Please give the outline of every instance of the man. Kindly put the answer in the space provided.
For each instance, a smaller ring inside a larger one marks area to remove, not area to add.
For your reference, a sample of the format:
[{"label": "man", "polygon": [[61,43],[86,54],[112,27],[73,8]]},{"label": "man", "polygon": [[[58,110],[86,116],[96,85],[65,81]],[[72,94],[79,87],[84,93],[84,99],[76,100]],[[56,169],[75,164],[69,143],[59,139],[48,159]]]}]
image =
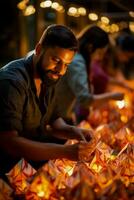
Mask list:
[{"label": "man", "polygon": [[10,62],[0,70],[0,144],[0,171],[1,177],[12,168],[21,157],[23,157],[29,161],[42,161],[50,159],[62,158],[66,158],[74,160],[77,160],[79,156],[79,144],[69,145],[61,145],[53,143],[45,143],[41,142],[43,137],[48,141],[52,141],[51,138],[73,139],[82,140],[84,139],[84,133],[89,137],[89,132],[86,131],[73,126],[68,125],[58,116],[52,112],[53,109],[55,86],[60,77],[64,75],[77,50],[77,41],[74,35],[70,29],[61,25],[50,25],[44,32],[39,42],[36,46],[34,53],[24,58]]}]

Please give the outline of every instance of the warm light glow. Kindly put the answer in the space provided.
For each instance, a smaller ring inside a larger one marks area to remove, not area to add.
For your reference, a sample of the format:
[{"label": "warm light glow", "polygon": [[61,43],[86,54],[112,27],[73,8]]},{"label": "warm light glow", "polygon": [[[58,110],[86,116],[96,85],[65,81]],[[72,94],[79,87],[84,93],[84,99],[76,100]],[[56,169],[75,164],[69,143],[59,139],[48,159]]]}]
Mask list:
[{"label": "warm light glow", "polygon": [[109,21],[108,17],[102,16],[101,19],[102,22],[106,24],[109,24],[110,20]]},{"label": "warm light glow", "polygon": [[116,159],[116,155],[110,155],[110,159],[109,157],[110,160],[115,160]]},{"label": "warm light glow", "polygon": [[30,1],[28,0],[23,0],[17,4],[17,7],[21,10],[27,9],[26,8],[26,4]]},{"label": "warm light glow", "polygon": [[35,13],[35,9],[33,5],[29,5],[25,10],[24,12],[24,16],[28,16]]},{"label": "warm light glow", "polygon": [[57,9],[59,7],[59,3],[57,2],[53,2],[51,6],[53,9]]},{"label": "warm light glow", "polygon": [[75,16],[77,13],[77,9],[74,7],[70,7],[68,10],[68,15],[73,16]]},{"label": "warm light glow", "polygon": [[121,119],[122,122],[127,123],[128,121],[128,117],[124,115],[122,115],[120,119]]},{"label": "warm light glow", "polygon": [[134,11],[130,11],[129,14],[131,17],[134,17]]},{"label": "warm light glow", "polygon": [[134,32],[134,22],[129,22],[129,27],[130,31]]},{"label": "warm light glow", "polygon": [[40,191],[36,194],[40,197],[44,197],[45,194],[44,191]]},{"label": "warm light glow", "polygon": [[66,169],[65,167],[64,172],[68,174],[70,177],[73,173],[73,171],[74,167],[70,166],[66,166]]},{"label": "warm light glow", "polygon": [[48,7],[51,7],[52,3],[50,0],[48,0],[40,3],[40,7],[44,8]]},{"label": "warm light glow", "polygon": [[117,101],[116,104],[120,110],[121,109],[124,107],[125,107],[125,101],[123,100],[121,101]]},{"label": "warm light glow", "polygon": [[116,24],[111,24],[110,28],[110,32],[113,33],[120,31],[119,30],[119,26]]},{"label": "warm light glow", "polygon": [[90,13],[88,16],[90,20],[94,21],[98,20],[98,15],[95,13]]},{"label": "warm light glow", "polygon": [[110,26],[105,24],[103,25],[102,26],[102,30],[103,28],[106,32],[110,32]]},{"label": "warm light glow", "polygon": [[98,171],[99,173],[102,168],[101,166],[95,163],[90,166],[91,168],[92,169],[96,172],[98,173]]},{"label": "warm light glow", "polygon": [[36,177],[34,181],[32,182],[30,190],[35,193],[36,193],[38,197],[45,199],[49,199],[50,196],[53,190],[53,188],[51,184],[47,178],[45,177],[43,173],[41,174],[39,175],[41,176]]},{"label": "warm light glow", "polygon": [[81,16],[85,16],[86,14],[86,9],[84,7],[80,7],[79,9],[78,7],[78,12]]},{"label": "warm light glow", "polygon": [[65,12],[65,10],[63,6],[61,5],[60,4],[56,10],[61,13]]}]

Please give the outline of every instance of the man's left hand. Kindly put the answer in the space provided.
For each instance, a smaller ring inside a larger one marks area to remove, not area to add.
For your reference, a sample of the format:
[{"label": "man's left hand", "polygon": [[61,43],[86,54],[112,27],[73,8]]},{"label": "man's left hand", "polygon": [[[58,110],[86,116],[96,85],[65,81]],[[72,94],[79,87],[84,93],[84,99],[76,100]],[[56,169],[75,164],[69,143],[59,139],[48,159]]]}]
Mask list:
[{"label": "man's left hand", "polygon": [[78,138],[76,139],[86,141],[90,141],[94,136],[93,130],[89,129],[80,128],[78,127],[74,127],[73,129],[73,133],[77,134],[78,136]]}]

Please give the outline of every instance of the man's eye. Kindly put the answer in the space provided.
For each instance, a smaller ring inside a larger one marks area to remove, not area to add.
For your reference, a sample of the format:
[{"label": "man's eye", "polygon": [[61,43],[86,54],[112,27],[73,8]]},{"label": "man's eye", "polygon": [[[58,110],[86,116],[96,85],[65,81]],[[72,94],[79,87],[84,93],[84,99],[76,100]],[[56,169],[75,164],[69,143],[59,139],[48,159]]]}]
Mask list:
[{"label": "man's eye", "polygon": [[61,61],[59,59],[53,58],[52,59],[55,63],[59,63]]}]

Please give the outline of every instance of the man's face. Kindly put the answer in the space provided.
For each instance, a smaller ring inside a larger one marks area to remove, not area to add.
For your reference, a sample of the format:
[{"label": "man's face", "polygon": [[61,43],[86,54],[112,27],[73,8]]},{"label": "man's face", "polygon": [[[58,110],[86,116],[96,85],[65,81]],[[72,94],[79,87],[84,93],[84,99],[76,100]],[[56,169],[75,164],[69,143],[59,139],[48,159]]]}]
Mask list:
[{"label": "man's face", "polygon": [[39,56],[38,54],[38,60],[36,64],[37,72],[41,79],[47,79],[51,81],[56,81],[62,76],[65,74],[67,69],[69,63],[70,64],[71,63],[74,56],[75,52],[71,50],[58,47],[50,47],[42,50]]}]

